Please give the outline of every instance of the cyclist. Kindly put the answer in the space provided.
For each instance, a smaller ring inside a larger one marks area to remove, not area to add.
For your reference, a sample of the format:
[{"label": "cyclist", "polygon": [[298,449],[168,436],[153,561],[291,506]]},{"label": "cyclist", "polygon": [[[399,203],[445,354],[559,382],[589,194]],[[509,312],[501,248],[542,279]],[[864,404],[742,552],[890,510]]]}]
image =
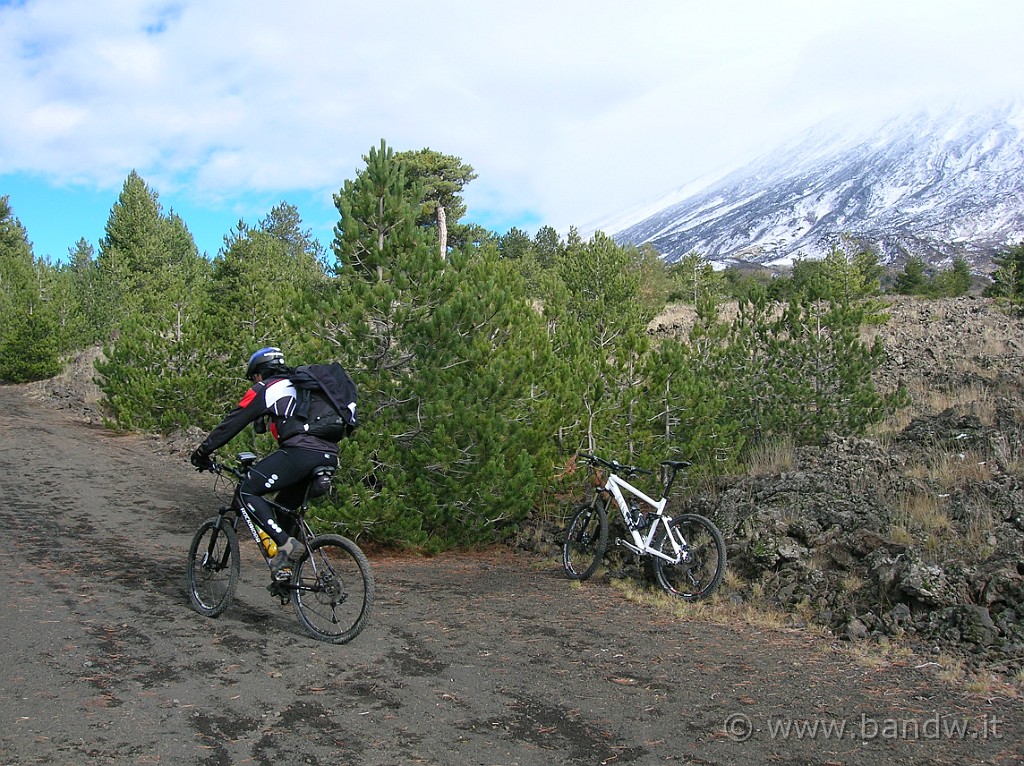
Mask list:
[{"label": "cyclist", "polygon": [[337,467],[338,449],[335,443],[301,432],[288,435],[287,420],[295,410],[297,393],[288,376],[292,371],[285,363],[284,355],[279,347],[266,347],[254,352],[249,359],[246,376],[253,384],[245,393],[238,404],[192,453],[190,462],[202,471],[212,465],[211,453],[227,443],[252,422],[257,433],[265,433],[269,419],[269,430],[279,443],[279,448],[252,466],[246,477],[239,485],[239,497],[278,546],[278,551],[270,563],[275,578],[288,576],[283,571],[289,564],[302,558],[306,550],[301,542],[279,524],[272,506],[263,496],[272,492],[277,492],[276,501],[285,507],[294,508],[301,504],[307,483],[316,469],[322,466]]}]

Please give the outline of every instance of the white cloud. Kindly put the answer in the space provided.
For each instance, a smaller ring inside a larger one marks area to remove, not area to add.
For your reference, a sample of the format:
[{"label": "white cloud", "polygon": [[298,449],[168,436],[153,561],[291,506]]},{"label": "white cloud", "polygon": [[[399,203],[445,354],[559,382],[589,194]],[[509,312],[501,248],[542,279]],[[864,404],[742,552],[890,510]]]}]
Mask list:
[{"label": "white cloud", "polygon": [[138,2],[131,0],[30,0],[0,9],[0,177],[23,172],[115,191],[132,168],[158,189],[225,204],[253,193],[287,198],[290,190],[328,195],[362,166],[361,157],[382,138],[398,150],[425,147],[460,156],[480,174],[467,191],[471,216],[497,221],[533,211],[539,222],[562,228],[620,210],[768,147],[790,133],[843,107],[887,104],[938,91],[991,89],[1024,93],[1024,74],[1014,60],[1024,6],[1015,0],[882,2],[724,0],[715,4],[690,0],[525,0],[512,4],[475,0],[393,1],[354,4],[320,0],[286,3],[252,0]]}]

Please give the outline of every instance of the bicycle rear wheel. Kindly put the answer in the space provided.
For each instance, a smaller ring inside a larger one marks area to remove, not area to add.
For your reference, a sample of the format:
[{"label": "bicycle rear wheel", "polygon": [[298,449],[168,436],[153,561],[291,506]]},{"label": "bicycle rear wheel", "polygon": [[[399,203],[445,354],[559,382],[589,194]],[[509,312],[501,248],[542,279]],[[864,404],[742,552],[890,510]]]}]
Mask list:
[{"label": "bicycle rear wheel", "polygon": [[347,643],[360,633],[365,626],[371,612],[374,594],[374,585],[369,563],[362,551],[354,542],[342,536],[329,534],[315,537],[309,542],[307,555],[295,566],[292,583],[295,608],[300,621],[309,634],[318,640],[336,644]]},{"label": "bicycle rear wheel", "polygon": [[227,519],[218,515],[202,523],[191,541],[186,568],[186,575],[190,601],[198,612],[209,617],[217,617],[228,607],[233,599],[239,578],[240,564],[237,535]]},{"label": "bicycle rear wheel", "polygon": [[682,547],[681,560],[674,564],[656,556],[651,556],[654,573],[661,587],[667,592],[689,601],[706,598],[717,589],[724,574],[726,563],[726,553],[724,539],[717,527],[706,517],[696,514],[685,514],[670,520],[668,534],[663,529],[653,544],[654,549],[674,558],[675,552],[668,536],[670,532],[677,545]]},{"label": "bicycle rear wheel", "polygon": [[578,505],[567,527],[563,547],[563,567],[568,577],[575,580],[586,580],[596,571],[602,559],[607,545],[608,533],[607,513],[603,504],[599,499],[594,502]]}]

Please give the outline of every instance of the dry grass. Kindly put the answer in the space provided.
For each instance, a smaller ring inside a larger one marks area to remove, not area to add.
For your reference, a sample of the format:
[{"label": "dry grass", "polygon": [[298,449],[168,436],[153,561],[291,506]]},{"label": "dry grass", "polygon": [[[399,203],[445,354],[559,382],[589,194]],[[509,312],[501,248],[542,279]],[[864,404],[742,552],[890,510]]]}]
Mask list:
[{"label": "dry grass", "polygon": [[885,639],[881,639],[877,641],[865,642],[856,642],[842,645],[842,651],[858,664],[869,668],[878,669],[897,664],[905,664],[912,658],[913,652],[907,647]]},{"label": "dry grass", "polygon": [[[946,389],[932,387],[922,380],[913,380],[906,384],[906,390],[910,400],[910,405],[891,416],[882,426],[880,430],[898,432],[909,424],[914,418],[924,416],[933,416],[951,409],[962,414],[977,416],[984,426],[995,424],[996,401],[997,397],[990,386],[975,383],[965,384]],[[965,371],[974,373],[979,376],[989,375],[989,371],[984,371],[975,365],[966,365],[971,368]]]},{"label": "dry grass", "polygon": [[890,523],[889,536],[892,542],[903,545],[917,545],[922,548],[928,560],[935,561],[941,558],[948,546],[962,546],[962,534],[955,529],[954,523],[947,509],[946,496],[940,497],[933,494],[911,492],[900,496],[896,502],[896,507]]},{"label": "dry grass", "polygon": [[1016,330],[1006,325],[999,327],[985,326],[981,328],[979,343],[975,348],[979,357],[984,358],[988,357],[1001,358],[1011,355],[1012,349],[1009,341]]},{"label": "dry grass", "polygon": [[1013,699],[1021,698],[1024,694],[1024,680],[1019,673],[1016,677],[1003,677],[990,672],[971,671],[960,658],[941,654],[935,663],[926,663],[934,667],[936,677],[948,685],[977,696],[990,698],[995,696]]},{"label": "dry grass", "polygon": [[968,484],[985,482],[991,480],[993,476],[992,465],[990,457],[973,450],[960,452],[945,450],[939,450],[934,456],[931,466],[931,477],[937,485],[947,490],[954,489]]},{"label": "dry grass", "polygon": [[991,505],[983,500],[979,502],[972,502],[967,505],[969,514],[965,538],[965,545],[971,550],[977,551],[977,557],[987,557],[996,544],[994,533],[998,517]]},{"label": "dry grass", "polygon": [[[973,383],[955,387],[948,391],[930,390],[927,402],[935,412],[941,412],[951,408],[963,413],[977,416],[984,425],[994,425],[996,403],[990,387]],[[968,371],[980,374],[986,374],[974,366]]]},{"label": "dry grass", "polygon": [[[748,585],[737,575],[727,570],[721,586],[711,599],[699,602],[688,602],[651,589],[633,579],[612,580],[612,587],[629,602],[646,605],[682,620],[695,620],[725,626],[745,625],[759,629],[776,630],[793,630],[793,615],[769,604],[762,588],[758,584]],[[971,671],[960,658],[943,654],[935,661],[918,663],[917,668],[932,670],[939,681],[966,694],[986,698],[999,697],[1017,699],[1024,697],[1024,671],[1005,677],[992,672]],[[899,641],[882,637],[878,640],[822,645],[822,651],[838,649],[861,666],[877,669],[895,665],[910,665],[916,660],[914,650]],[[816,633],[823,638],[835,638],[829,630],[808,619],[805,631]],[[843,585],[848,591],[856,590],[865,583],[852,575]],[[742,601],[731,596],[746,589],[746,596]],[[569,587],[579,587],[580,583],[575,582]]]},{"label": "dry grass", "polygon": [[[731,626],[742,624],[761,629],[793,629],[792,615],[768,603],[761,588],[756,583],[753,587],[753,593],[743,600],[735,600],[731,598],[744,584],[740,578],[727,570],[721,586],[711,598],[697,602],[688,602],[660,591],[653,590],[632,579],[614,580],[611,586],[630,602],[648,605],[662,612],[666,612],[679,619],[709,622],[713,624]],[[817,631],[824,635],[828,633],[826,628],[808,622],[808,630]]]},{"label": "dry grass", "polygon": [[855,593],[864,587],[867,583],[866,579],[855,573],[851,572],[846,574],[840,583],[843,593]]},{"label": "dry grass", "polygon": [[753,476],[765,476],[777,474],[794,469],[797,463],[795,445],[791,436],[787,435],[760,444],[749,453],[746,463],[747,473]]},{"label": "dry grass", "polygon": [[904,528],[919,530],[927,534],[943,534],[949,531],[953,525],[952,520],[945,509],[943,500],[933,495],[926,495],[915,493],[902,496],[899,500],[894,520],[895,524]]},{"label": "dry grass", "polygon": [[[984,557],[996,542],[992,536],[998,520],[998,514],[984,495],[970,488],[992,477],[991,464],[974,453],[952,453],[939,451],[928,463],[907,467],[906,476],[920,480],[921,490],[907,493],[896,498],[888,532],[891,542],[906,545],[918,544],[930,560],[936,561],[952,553],[963,555],[968,554],[973,558]],[[957,522],[953,516],[951,507],[954,497],[957,504]]]}]

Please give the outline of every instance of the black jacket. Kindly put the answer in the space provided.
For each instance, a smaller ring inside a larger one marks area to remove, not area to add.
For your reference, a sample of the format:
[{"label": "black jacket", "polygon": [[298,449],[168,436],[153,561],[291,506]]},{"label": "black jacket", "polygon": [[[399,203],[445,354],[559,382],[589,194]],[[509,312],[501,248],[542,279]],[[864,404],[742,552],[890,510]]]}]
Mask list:
[{"label": "black jacket", "polygon": [[294,447],[315,450],[337,455],[337,444],[302,433],[296,434],[281,441],[279,436],[283,422],[294,414],[297,397],[295,388],[287,377],[276,376],[255,384],[246,392],[238,404],[207,437],[199,447],[202,452],[209,454],[226,444],[247,426],[266,416],[270,422],[269,430],[282,447]]}]

